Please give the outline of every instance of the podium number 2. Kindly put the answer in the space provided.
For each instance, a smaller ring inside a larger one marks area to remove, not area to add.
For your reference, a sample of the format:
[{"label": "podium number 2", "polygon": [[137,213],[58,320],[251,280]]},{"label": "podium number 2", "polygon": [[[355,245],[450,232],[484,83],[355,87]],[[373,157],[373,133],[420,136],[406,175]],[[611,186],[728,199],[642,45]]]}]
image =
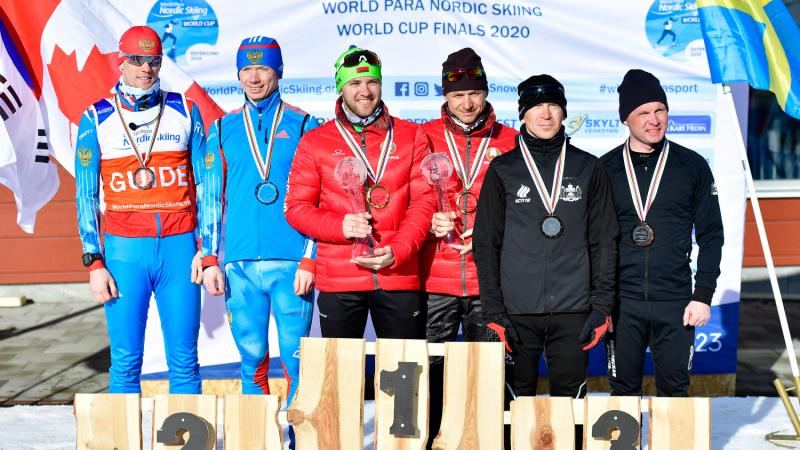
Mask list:
[{"label": "podium number 2", "polygon": [[[157,442],[168,446],[183,445],[180,450],[205,450],[210,449],[217,437],[210,432],[214,429],[205,419],[193,414],[182,412],[170,415],[164,421],[161,427],[157,432]],[[184,444],[180,437],[181,431],[189,431],[189,438]]]},{"label": "podium number 2", "polygon": [[617,429],[620,433],[617,439],[611,442],[610,450],[636,450],[636,442],[639,436],[640,424],[634,417],[622,411],[616,410],[610,410],[601,415],[593,425],[591,432],[592,437],[598,439],[607,440],[611,440],[611,431]]}]

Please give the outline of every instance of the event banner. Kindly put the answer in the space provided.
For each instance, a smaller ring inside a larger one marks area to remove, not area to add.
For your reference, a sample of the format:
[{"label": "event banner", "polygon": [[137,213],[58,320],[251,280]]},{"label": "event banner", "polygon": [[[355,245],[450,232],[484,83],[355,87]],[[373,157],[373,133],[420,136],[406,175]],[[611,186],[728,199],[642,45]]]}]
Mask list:
[{"label": "event banner", "polygon": [[[619,118],[617,87],[628,68],[643,68],[660,78],[669,100],[669,138],[702,154],[713,169],[725,226],[722,270],[712,308],[712,322],[697,330],[693,374],[735,373],[745,197],[744,179],[737,149],[738,125],[728,106],[729,99],[711,84],[695,1],[676,0],[595,2],[572,0],[523,1],[519,0],[300,0],[264,2],[245,8],[238,2],[192,0],[134,1],[113,0],[114,5],[134,23],[147,23],[161,34],[165,52],[227,111],[242,105],[244,96],[236,75],[235,52],[242,38],[262,34],[279,40],[285,66],[279,88],[283,99],[325,121],[332,118],[335,99],[334,60],[352,44],[378,52],[383,62],[383,97],[392,114],[421,124],[438,117],[442,102],[441,65],[448,54],[466,46],[473,48],[482,58],[489,81],[489,97],[500,122],[517,129],[521,126],[516,109],[516,84],[533,74],[549,73],[564,83],[568,105],[565,126],[575,145],[599,156],[620,144],[627,138],[627,129]],[[204,376],[236,376],[237,352],[230,336],[222,298],[205,298],[200,346]],[[166,370],[156,310],[151,307],[144,372],[159,376]],[[602,347],[591,352],[590,375],[603,375],[606,371]],[[271,330],[271,357],[279,355],[274,323]],[[581,195],[581,186],[569,186],[573,195]]]}]

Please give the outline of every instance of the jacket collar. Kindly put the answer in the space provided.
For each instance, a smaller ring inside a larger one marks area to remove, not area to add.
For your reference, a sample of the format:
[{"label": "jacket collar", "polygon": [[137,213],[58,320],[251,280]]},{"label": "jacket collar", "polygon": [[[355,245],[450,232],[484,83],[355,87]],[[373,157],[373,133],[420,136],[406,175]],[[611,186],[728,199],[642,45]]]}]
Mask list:
[{"label": "jacket collar", "polygon": [[463,136],[478,137],[483,137],[491,133],[496,121],[496,116],[492,106],[487,100],[482,116],[486,118],[479,127],[467,133],[461,126],[456,123],[453,117],[447,108],[447,103],[443,104],[441,108],[441,116],[444,122],[446,128],[455,134]]},{"label": "jacket collar", "polygon": [[[363,127],[362,131],[366,132],[370,131],[383,134],[388,129],[391,118],[388,108],[381,100],[382,113],[378,118],[367,126]],[[345,114],[343,107],[343,98],[340,96],[337,100],[335,108],[335,116],[345,127],[358,132]]]},{"label": "jacket collar", "polygon": [[257,102],[255,102],[245,97],[245,106],[253,109],[266,110],[276,107],[281,100],[280,93],[277,87],[272,93],[263,99]]}]

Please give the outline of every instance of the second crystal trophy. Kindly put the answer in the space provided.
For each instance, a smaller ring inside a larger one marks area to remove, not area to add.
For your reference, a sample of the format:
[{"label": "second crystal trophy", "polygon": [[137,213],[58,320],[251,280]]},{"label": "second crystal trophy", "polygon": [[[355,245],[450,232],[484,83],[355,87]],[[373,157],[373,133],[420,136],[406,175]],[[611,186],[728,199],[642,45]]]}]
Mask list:
[{"label": "second crystal trophy", "polygon": [[[453,167],[449,159],[443,153],[431,153],[422,160],[421,169],[423,175],[430,184],[434,187],[437,201],[438,212],[442,212],[449,215],[451,211],[447,185],[447,180],[452,173]],[[438,251],[451,250],[459,250],[463,246],[463,242],[454,228],[441,238]]]}]

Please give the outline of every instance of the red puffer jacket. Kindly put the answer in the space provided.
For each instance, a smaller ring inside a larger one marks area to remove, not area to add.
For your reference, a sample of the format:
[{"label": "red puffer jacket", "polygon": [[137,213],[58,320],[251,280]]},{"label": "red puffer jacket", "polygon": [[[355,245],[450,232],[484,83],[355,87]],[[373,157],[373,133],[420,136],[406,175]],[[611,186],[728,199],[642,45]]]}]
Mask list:
[{"label": "red puffer jacket", "polygon": [[[430,139],[432,151],[446,155],[453,162],[444,134],[445,126],[452,132],[459,155],[469,173],[482,139],[487,136],[491,136],[483,161],[478,170],[478,174],[469,191],[474,194],[476,203],[486,170],[491,159],[514,148],[516,144],[517,131],[495,121],[495,116],[492,106],[487,103],[489,116],[482,128],[472,131],[468,137],[459,126],[455,124],[443,105],[441,114],[442,118],[424,124],[423,129]],[[448,252],[436,253],[438,241],[430,232],[428,238],[421,254],[420,267],[421,282],[426,292],[456,296],[479,296],[477,271],[472,254],[460,255]],[[454,169],[447,183],[451,211],[457,212],[456,230],[459,234],[472,228],[475,220],[475,211],[465,214],[456,208],[456,197],[464,190],[462,182]],[[466,155],[468,145],[470,149],[469,160]]]},{"label": "red puffer jacket", "polygon": [[342,229],[344,215],[351,212],[348,194],[337,182],[333,174],[334,167],[341,159],[354,155],[339,132],[334,121],[330,121],[304,135],[298,146],[290,173],[285,204],[285,214],[289,224],[302,233],[317,239],[316,287],[322,292],[333,292],[382,290],[416,290],[420,287],[418,254],[426,238],[431,216],[435,210],[435,201],[430,187],[421,173],[420,164],[423,158],[430,153],[428,141],[420,126],[391,116],[384,104],[382,116],[357,135],[343,113],[340,98],[336,107],[337,118],[358,141],[366,143],[366,154],[371,166],[376,169],[380,153],[380,147],[387,133],[389,121],[393,123],[395,151],[390,154],[385,173],[379,183],[389,190],[390,201],[384,209],[371,209],[373,235],[382,246],[391,246],[396,261],[391,266],[375,271],[351,263],[353,241],[345,238]]}]

